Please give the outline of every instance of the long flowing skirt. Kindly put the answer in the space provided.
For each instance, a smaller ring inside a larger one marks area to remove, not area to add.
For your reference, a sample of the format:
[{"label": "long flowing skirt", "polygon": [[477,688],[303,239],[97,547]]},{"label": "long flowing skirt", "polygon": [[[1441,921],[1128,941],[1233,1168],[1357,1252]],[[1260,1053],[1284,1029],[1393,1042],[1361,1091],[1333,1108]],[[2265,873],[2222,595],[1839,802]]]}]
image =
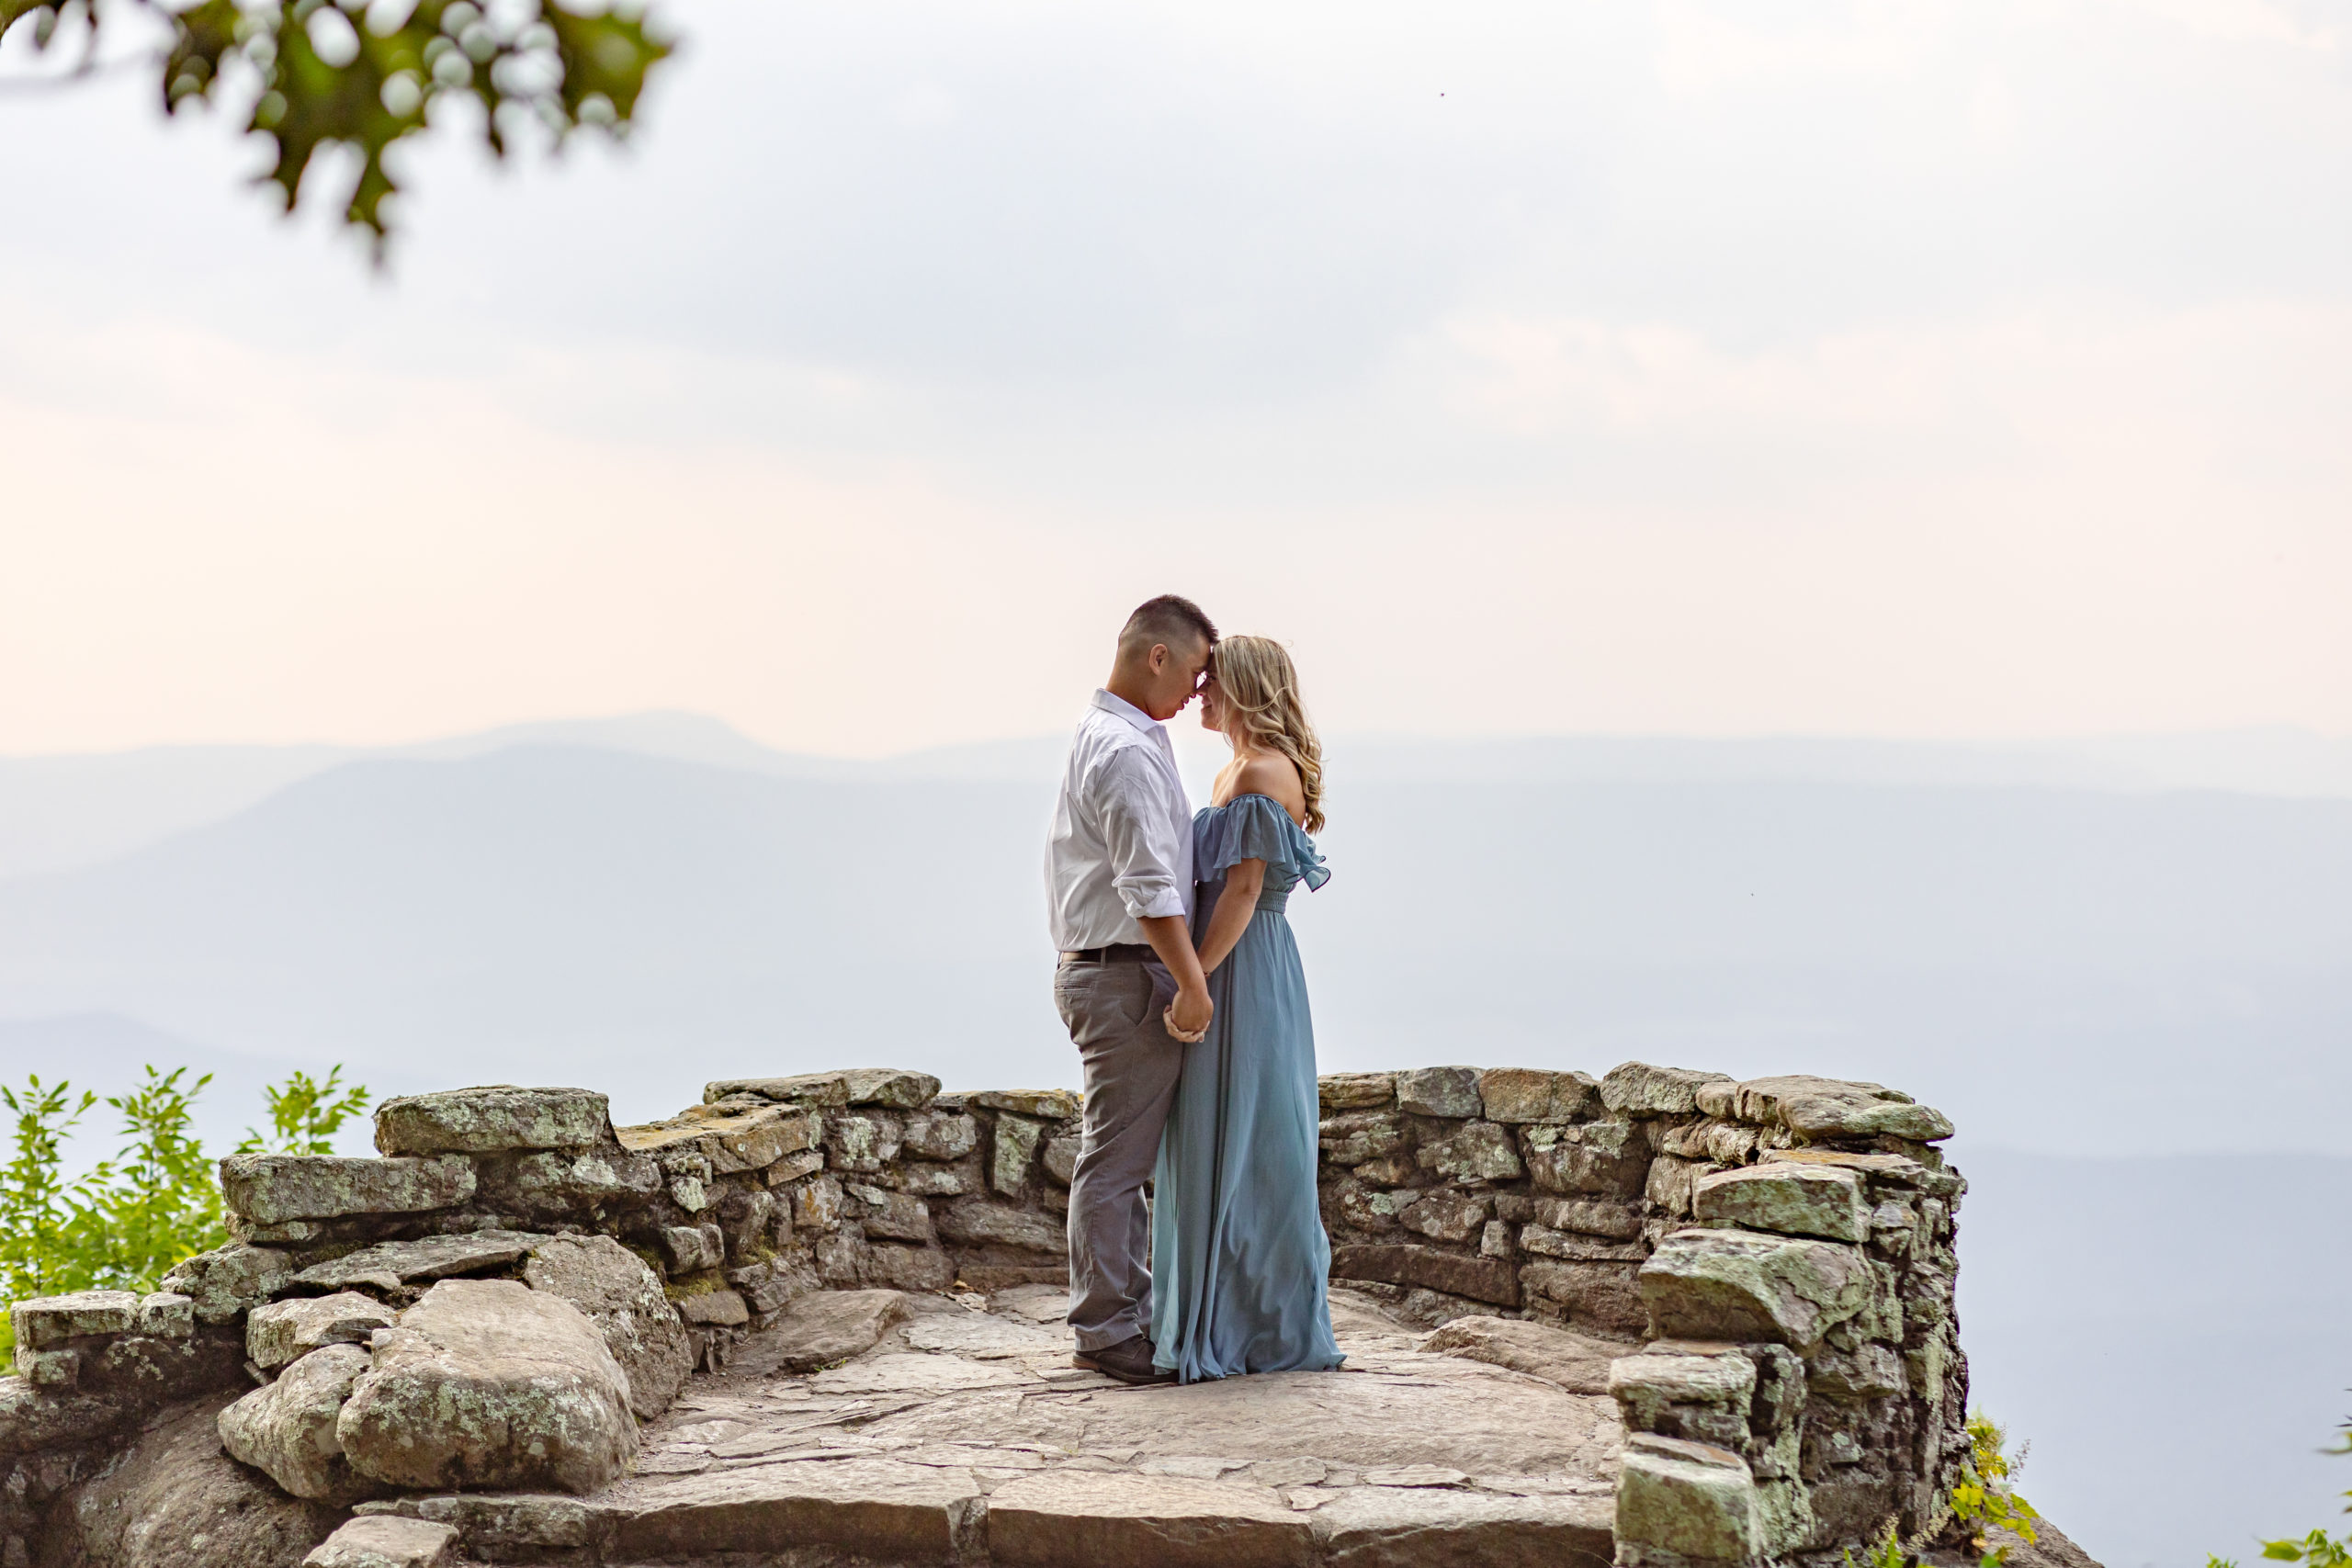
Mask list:
[{"label": "long flowing skirt", "polygon": [[[1153,1208],[1155,1363],[1187,1382],[1249,1372],[1334,1369],[1341,1362],[1329,1323],[1327,1285],[1331,1253],[1317,1204],[1318,1100],[1311,1021],[1303,972],[1292,928],[1280,908],[1261,908],[1227,960],[1209,978],[1215,1011],[1206,1037],[1188,1046],[1180,1085],[1157,1159]],[[1211,908],[1195,917],[1204,928]]]}]

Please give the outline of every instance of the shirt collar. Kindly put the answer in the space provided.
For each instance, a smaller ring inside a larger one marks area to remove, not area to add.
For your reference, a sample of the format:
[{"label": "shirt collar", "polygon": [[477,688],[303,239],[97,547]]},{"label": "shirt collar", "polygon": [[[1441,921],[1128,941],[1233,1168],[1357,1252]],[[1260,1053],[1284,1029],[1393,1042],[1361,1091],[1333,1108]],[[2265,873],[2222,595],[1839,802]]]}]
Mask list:
[{"label": "shirt collar", "polygon": [[1125,720],[1147,735],[1164,734],[1164,727],[1141,709],[1105,689],[1097,689],[1093,695],[1092,705]]}]

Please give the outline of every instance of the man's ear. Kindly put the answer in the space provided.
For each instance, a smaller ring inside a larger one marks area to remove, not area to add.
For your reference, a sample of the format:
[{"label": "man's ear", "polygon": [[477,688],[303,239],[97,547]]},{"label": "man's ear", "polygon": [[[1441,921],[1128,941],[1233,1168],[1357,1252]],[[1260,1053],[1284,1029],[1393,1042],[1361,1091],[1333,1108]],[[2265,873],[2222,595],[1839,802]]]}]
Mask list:
[{"label": "man's ear", "polygon": [[1148,666],[1154,674],[1161,673],[1172,660],[1172,653],[1166,644],[1154,644],[1148,654]]}]

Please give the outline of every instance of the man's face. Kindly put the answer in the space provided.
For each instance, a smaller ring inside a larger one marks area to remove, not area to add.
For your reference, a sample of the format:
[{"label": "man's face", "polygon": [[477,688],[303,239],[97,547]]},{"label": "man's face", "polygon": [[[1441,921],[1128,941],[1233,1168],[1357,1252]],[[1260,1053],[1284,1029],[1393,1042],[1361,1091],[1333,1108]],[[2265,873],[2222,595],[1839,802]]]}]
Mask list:
[{"label": "man's face", "polygon": [[1207,643],[1196,641],[1183,646],[1155,645],[1150,653],[1149,701],[1142,705],[1154,719],[1164,722],[1176,716],[1198,693],[1205,678],[1211,653]]}]

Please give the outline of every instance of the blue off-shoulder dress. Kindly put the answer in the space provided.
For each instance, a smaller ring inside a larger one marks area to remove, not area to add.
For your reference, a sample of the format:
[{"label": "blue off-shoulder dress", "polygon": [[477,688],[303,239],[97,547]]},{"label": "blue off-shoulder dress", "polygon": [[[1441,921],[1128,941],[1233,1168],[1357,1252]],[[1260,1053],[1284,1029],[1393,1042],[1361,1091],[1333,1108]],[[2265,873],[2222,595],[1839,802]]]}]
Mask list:
[{"label": "blue off-shoulder dress", "polygon": [[1272,797],[1250,793],[1198,813],[1194,822],[1195,942],[1207,928],[1227,868],[1242,859],[1263,859],[1267,872],[1253,918],[1231,954],[1207,978],[1215,1010],[1205,1038],[1187,1046],[1177,1095],[1163,1134],[1154,1177],[1153,1249],[1155,1365],[1188,1382],[1244,1373],[1337,1368],[1342,1359],[1330,1327],[1327,1292],[1330,1250],[1317,1205],[1318,1096],[1309,1005],[1298,950],[1283,908],[1295,885],[1318,888],[1330,877],[1310,839]]}]

